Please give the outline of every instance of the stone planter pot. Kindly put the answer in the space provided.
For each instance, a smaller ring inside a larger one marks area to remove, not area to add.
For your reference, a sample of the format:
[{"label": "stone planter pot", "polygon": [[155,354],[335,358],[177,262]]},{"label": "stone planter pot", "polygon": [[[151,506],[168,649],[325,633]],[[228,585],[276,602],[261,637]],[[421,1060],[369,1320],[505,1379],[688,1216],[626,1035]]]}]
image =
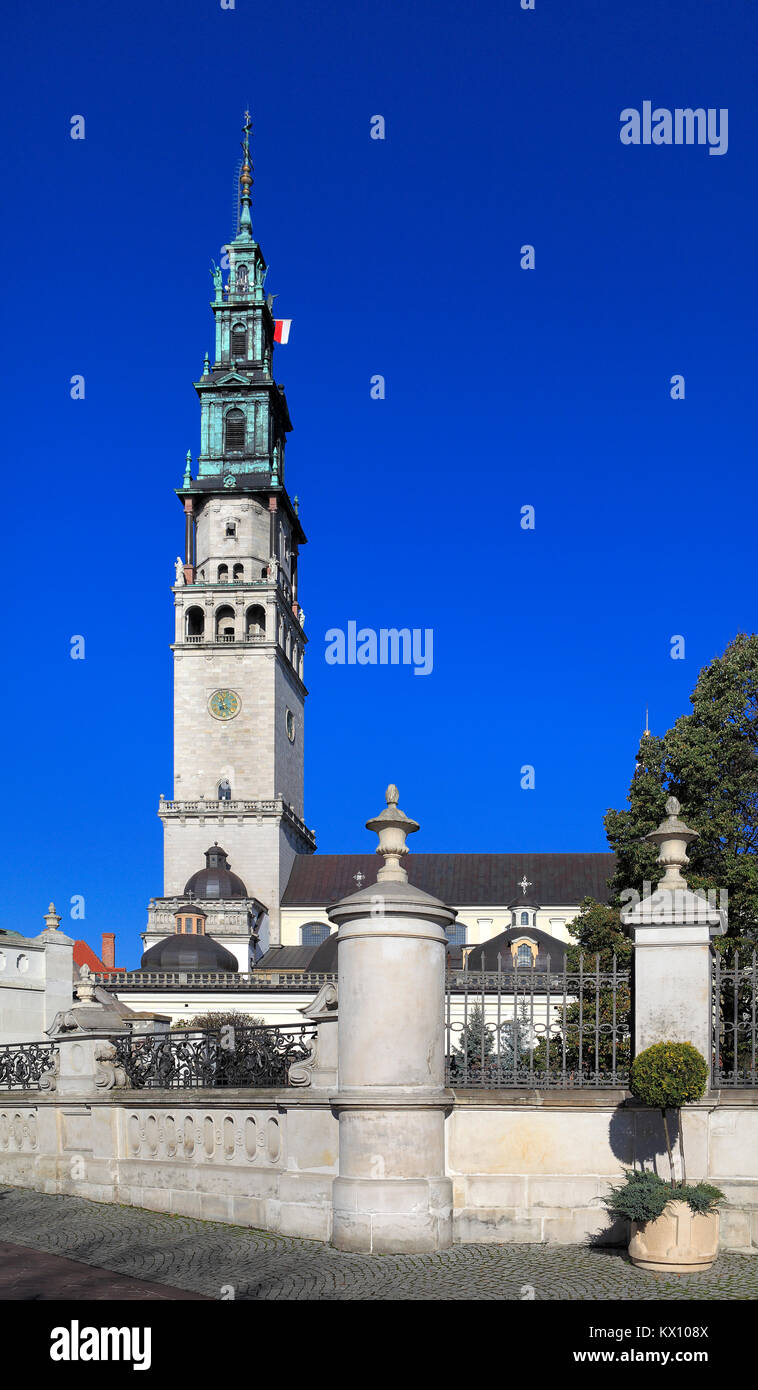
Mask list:
[{"label": "stone planter pot", "polygon": [[644,1223],[632,1222],[632,1237],[627,1251],[634,1266],[656,1272],[670,1272],[682,1274],[707,1270],[717,1257],[719,1240],[719,1212],[706,1215],[693,1212],[685,1201],[676,1200],[670,1202],[658,1218]]}]

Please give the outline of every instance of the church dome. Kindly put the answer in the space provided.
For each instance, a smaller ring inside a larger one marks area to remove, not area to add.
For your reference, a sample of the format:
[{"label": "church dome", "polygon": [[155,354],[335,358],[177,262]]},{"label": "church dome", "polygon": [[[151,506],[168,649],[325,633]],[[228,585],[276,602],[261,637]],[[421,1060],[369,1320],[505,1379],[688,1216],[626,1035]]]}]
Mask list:
[{"label": "church dome", "polygon": [[213,899],[243,899],[248,897],[246,886],[238,876],[231,872],[225,851],[216,843],[205,853],[206,867],[192,875],[184,886],[184,896],[202,900]]},{"label": "church dome", "polygon": [[140,969],[158,971],[172,970],[238,972],[239,966],[235,956],[211,937],[203,935],[190,936],[171,934],[147,950],[142,956]]},{"label": "church dome", "polygon": [[535,943],[538,948],[533,963],[537,971],[547,971],[549,962],[551,973],[563,971],[566,961],[566,943],[536,927],[512,928],[493,937],[483,943],[473,946],[468,954],[468,968],[472,971],[482,970],[496,972],[498,968],[498,957],[500,957],[500,967],[504,972],[513,969],[513,948],[521,944]]}]

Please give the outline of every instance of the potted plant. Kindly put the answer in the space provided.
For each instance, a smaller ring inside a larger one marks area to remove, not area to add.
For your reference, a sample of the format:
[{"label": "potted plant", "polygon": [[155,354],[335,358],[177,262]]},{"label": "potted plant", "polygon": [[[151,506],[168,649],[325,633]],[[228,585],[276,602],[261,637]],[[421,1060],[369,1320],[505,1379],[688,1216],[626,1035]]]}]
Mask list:
[{"label": "potted plant", "polygon": [[[690,1044],[667,1041],[651,1046],[636,1057],[630,1071],[630,1088],[635,1098],[647,1105],[661,1110],[670,1172],[669,1183],[652,1170],[626,1171],[624,1183],[612,1189],[605,1204],[611,1213],[628,1217],[631,1222],[631,1238],[628,1249],[632,1264],[648,1270],[684,1274],[708,1269],[717,1256],[719,1236],[718,1204],[725,1195],[708,1182],[686,1183],[680,1109],[682,1105],[700,1099],[707,1088],[708,1070],[704,1057]],[[682,1166],[681,1180],[675,1177],[668,1112],[676,1111]]]}]

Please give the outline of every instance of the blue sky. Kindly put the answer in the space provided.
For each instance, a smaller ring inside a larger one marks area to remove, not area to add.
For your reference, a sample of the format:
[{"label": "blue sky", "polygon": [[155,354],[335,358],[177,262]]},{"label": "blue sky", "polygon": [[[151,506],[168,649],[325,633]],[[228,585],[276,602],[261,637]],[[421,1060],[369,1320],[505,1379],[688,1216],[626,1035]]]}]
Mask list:
[{"label": "blue sky", "polygon": [[[287,480],[310,541],[301,558],[301,596],[307,619],[306,817],[325,853],[371,848],[363,822],[380,809],[387,781],[399,783],[402,807],[422,823],[414,850],[604,850],[603,811],[624,801],[647,703],[655,733],[686,711],[698,670],[754,621],[756,196],[755,8],[746,2],[547,3],[419,3],[201,3],[44,3],[5,16],[3,265],[4,269],[6,716],[3,925],[36,934],[52,896],[74,936],[116,930],[120,963],[137,963],[148,898],[163,887],[158,793],[171,794],[171,564],[182,543],[182,514],[175,496],[187,447],[199,452],[199,409],[192,386],[212,337],[209,264],[231,233],[241,113],[249,102],[254,120],[253,226],[271,268],[267,284],[294,330],[275,360],[292,411]],[[353,618],[361,625],[433,628],[434,671],[326,665],[324,632]],[[729,150],[621,145],[620,111],[653,105],[729,108]],[[71,634],[86,636],[87,660],[69,659]],[[72,896],[85,896],[85,922],[67,919]],[[536,246],[536,270],[520,269],[522,244]],[[385,116],[386,140],[369,139],[370,117]],[[86,140],[69,139],[72,115],[86,117]],[[386,376],[386,400],[370,400],[373,374]],[[85,401],[69,399],[73,374],[85,375]],[[685,375],[685,401],[669,399],[673,374]],[[685,660],[670,659],[671,635],[685,636]],[[535,531],[519,528],[523,505],[536,507]],[[522,765],[535,766],[535,790],[520,789]]]}]

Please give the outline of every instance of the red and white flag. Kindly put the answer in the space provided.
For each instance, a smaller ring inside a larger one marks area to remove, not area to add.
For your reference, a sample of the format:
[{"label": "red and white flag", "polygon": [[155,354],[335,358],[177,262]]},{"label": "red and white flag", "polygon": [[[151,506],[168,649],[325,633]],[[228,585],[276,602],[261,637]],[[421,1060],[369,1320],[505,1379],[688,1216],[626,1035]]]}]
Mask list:
[{"label": "red and white flag", "polygon": [[292,320],[275,320],[275,324],[274,341],[278,343],[285,344],[288,342]]}]

